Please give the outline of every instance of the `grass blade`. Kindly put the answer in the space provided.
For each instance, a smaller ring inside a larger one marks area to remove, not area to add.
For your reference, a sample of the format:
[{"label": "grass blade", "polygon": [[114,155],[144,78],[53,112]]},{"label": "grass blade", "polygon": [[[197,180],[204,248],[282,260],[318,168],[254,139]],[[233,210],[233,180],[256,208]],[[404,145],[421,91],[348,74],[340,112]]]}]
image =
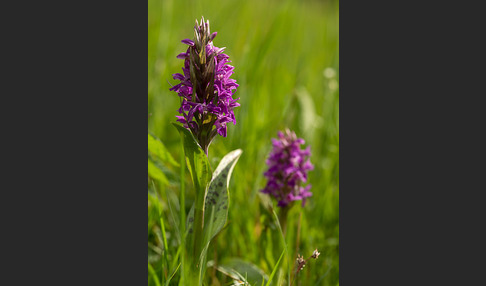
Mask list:
[{"label": "grass blade", "polygon": [[[174,277],[175,273],[177,273],[178,270],[181,265],[181,263],[179,263],[177,267],[173,272],[167,281],[166,280],[165,286],[168,286],[173,277]],[[181,277],[183,276],[182,274]]]},{"label": "grass blade", "polygon": [[274,277],[277,270],[280,262],[283,257],[284,253],[285,255],[286,250],[285,248],[280,256],[280,257],[277,262],[273,269],[271,274],[266,284],[266,286],[269,286],[273,278]]},{"label": "grass blade", "polygon": [[156,274],[155,270],[154,269],[150,263],[149,261],[148,264],[148,269],[156,285],[157,286],[161,286],[159,279]]}]

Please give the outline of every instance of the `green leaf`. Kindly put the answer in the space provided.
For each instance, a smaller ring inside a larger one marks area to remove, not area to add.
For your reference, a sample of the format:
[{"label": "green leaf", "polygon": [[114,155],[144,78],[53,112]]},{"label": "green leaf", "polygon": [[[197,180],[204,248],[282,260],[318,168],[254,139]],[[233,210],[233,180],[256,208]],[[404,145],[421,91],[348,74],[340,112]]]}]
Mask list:
[{"label": "green leaf", "polygon": [[193,232],[194,222],[194,211],[195,205],[193,204],[187,216],[186,223],[186,229],[185,227],[186,233],[185,231],[186,240],[191,241],[192,241],[194,236]]},{"label": "green leaf", "polygon": [[159,180],[162,184],[167,185],[172,184],[176,184],[177,182],[175,175],[165,166],[169,165],[178,166],[180,165],[175,161],[162,142],[155,136],[149,132],[148,135],[148,175],[154,179]]},{"label": "green leaf", "polygon": [[246,282],[252,285],[259,285],[262,281],[267,282],[269,278],[267,274],[262,270],[255,265],[249,262],[242,260],[238,258],[231,258],[223,261],[219,266],[227,272],[232,273],[239,273],[242,277],[246,277]]},{"label": "green leaf", "polygon": [[175,174],[168,168],[164,165],[161,160],[154,156],[153,157],[149,151],[148,153],[149,168],[148,172],[149,176],[155,179],[159,179],[160,180],[166,185],[170,184],[173,185],[178,185],[179,183],[178,179],[179,179],[177,175]]},{"label": "green leaf", "polygon": [[186,164],[191,176],[196,193],[195,206],[194,213],[193,236],[188,236],[188,243],[187,245],[189,252],[192,248],[192,255],[194,259],[200,258],[202,240],[203,226],[204,198],[207,189],[211,178],[211,170],[207,156],[201,148],[192,134],[189,130],[177,124],[173,123],[179,132],[181,136],[182,143],[184,148],[184,155],[186,160]]},{"label": "green leaf", "polygon": [[242,153],[242,149],[237,149],[225,155],[214,172],[213,177],[209,185],[209,188],[205,198],[204,223],[204,230],[205,246],[216,236],[226,223],[229,205],[228,194],[228,187],[231,175],[235,165]]},{"label": "green leaf", "polygon": [[229,203],[228,196],[228,186],[232,171],[242,152],[241,148],[236,150],[232,151],[223,157],[213,174],[205,200],[204,216],[203,239],[202,250],[199,256],[199,265],[203,265],[200,269],[200,282],[204,275],[206,264],[206,258],[207,250],[211,241],[221,230],[226,223]]},{"label": "green leaf", "polygon": [[312,97],[309,93],[304,87],[300,86],[301,87],[296,88],[296,97],[298,101],[300,109],[300,120],[298,120],[300,129],[304,135],[305,133],[312,143],[313,134],[315,134],[315,129],[321,127],[323,124],[323,118],[318,115],[316,111],[316,105]]},{"label": "green leaf", "polygon": [[173,123],[173,124],[178,130],[181,136],[183,141],[187,167],[189,171],[194,184],[195,189],[197,194],[204,193],[211,178],[211,174],[209,162],[207,156],[201,148],[192,134],[189,130],[177,124]]},{"label": "green leaf", "polygon": [[233,268],[222,265],[215,266],[215,265],[214,261],[210,261],[207,263],[207,267],[215,267],[218,271],[231,278],[234,280],[235,284],[231,284],[234,285],[252,285],[246,280],[245,276],[240,273],[234,269]]},{"label": "green leaf", "polygon": [[160,159],[163,163],[172,165],[173,166],[179,167],[179,166],[178,162],[174,160],[174,159],[168,151],[164,144],[163,144],[161,140],[154,135],[149,132],[148,135],[148,150],[155,156]]},{"label": "green leaf", "polygon": [[159,180],[162,183],[166,185],[170,184],[169,183],[169,181],[163,171],[149,158],[148,161],[148,174],[151,178]]}]

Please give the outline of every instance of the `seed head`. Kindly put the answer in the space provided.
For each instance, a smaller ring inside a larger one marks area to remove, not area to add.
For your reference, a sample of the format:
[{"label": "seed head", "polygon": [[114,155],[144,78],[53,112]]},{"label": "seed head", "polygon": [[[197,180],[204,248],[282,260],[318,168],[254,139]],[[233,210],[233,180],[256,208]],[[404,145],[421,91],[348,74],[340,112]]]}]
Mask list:
[{"label": "seed head", "polygon": [[297,267],[297,271],[299,271],[303,269],[305,267],[306,261],[303,257],[299,254],[296,260],[298,265]]}]

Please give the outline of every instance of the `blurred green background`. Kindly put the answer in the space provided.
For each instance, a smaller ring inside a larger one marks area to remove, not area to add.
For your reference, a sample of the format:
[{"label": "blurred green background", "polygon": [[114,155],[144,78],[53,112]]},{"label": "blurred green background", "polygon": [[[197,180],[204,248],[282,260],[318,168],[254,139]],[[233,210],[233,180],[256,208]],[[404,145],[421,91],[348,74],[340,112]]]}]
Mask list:
[{"label": "blurred green background", "polygon": [[[175,121],[180,102],[176,93],[168,90],[176,82],[171,75],[182,71],[183,60],[175,58],[188,47],[180,42],[183,38],[192,38],[195,21],[203,16],[210,21],[211,32],[218,31],[213,45],[225,48],[235,69],[233,77],[240,85],[233,97],[242,105],[235,109],[236,125],[228,122],[228,137],[217,136],[209,150],[209,157],[213,170],[223,155],[241,147],[243,153],[234,170],[230,185],[230,207],[227,226],[217,238],[209,253],[209,259],[219,263],[234,257],[250,262],[269,274],[283,248],[275,243],[276,230],[273,216],[264,206],[265,199],[259,192],[267,182],[262,173],[266,170],[265,160],[271,148],[271,138],[275,138],[278,131],[288,127],[311,146],[311,161],[316,168],[308,174],[313,195],[305,206],[296,205],[289,214],[287,241],[292,260],[299,253],[308,258],[316,247],[321,253],[319,259],[310,261],[294,285],[339,285],[339,5],[338,1],[286,1],[268,0],[226,1],[148,0],[148,130],[160,138],[178,162],[181,154],[179,133],[170,123]],[[168,246],[167,252],[169,260],[175,257],[178,245],[179,181],[179,169],[168,166],[167,171],[174,174],[168,185],[149,181],[149,197],[157,197],[162,210]],[[149,199],[148,212],[149,262],[157,274],[164,280],[163,272],[172,271],[163,265],[164,246],[162,242],[161,229],[154,201]],[[232,280],[208,267],[207,282],[216,285],[228,285]],[[192,205],[194,194],[190,177],[186,177],[186,214]],[[300,213],[302,214],[299,245],[295,244]],[[149,285],[156,285],[154,280],[149,276]],[[173,283],[178,282],[175,274]]]}]

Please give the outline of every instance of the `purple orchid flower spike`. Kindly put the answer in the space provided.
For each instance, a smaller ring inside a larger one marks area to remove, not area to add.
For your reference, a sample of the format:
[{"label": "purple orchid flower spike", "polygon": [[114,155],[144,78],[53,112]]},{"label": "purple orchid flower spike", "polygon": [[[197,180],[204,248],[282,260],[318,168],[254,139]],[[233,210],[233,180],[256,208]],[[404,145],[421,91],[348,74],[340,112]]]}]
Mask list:
[{"label": "purple orchid flower spike", "polygon": [[227,137],[227,128],[226,123],[231,122],[236,125],[236,121],[233,109],[240,105],[236,102],[239,98],[233,100],[233,95],[239,85],[230,77],[234,72],[234,67],[229,64],[229,56],[223,53],[224,49],[214,46],[213,41],[218,32],[210,33],[209,21],[204,22],[204,17],[200,23],[196,22],[194,29],[194,40],[186,39],[181,42],[189,46],[185,53],[181,53],[176,57],[184,60],[183,74],[179,73],[173,74],[173,78],[181,82],[169,89],[176,92],[181,98],[181,106],[178,111],[183,116],[177,116],[177,121],[182,123],[184,127],[190,129],[207,156],[208,147],[216,135]]},{"label": "purple orchid flower spike", "polygon": [[308,171],[314,170],[309,158],[311,154],[310,147],[301,150],[300,146],[306,142],[302,139],[297,137],[293,131],[286,129],[285,133],[278,131],[278,139],[272,139],[273,144],[273,148],[266,162],[268,166],[268,170],[263,174],[268,180],[266,186],[261,192],[273,196],[278,202],[278,206],[284,208],[290,205],[293,201],[302,200],[302,205],[305,205],[306,199],[313,195],[310,191],[311,185],[303,187],[302,184],[307,182],[308,175]]}]

